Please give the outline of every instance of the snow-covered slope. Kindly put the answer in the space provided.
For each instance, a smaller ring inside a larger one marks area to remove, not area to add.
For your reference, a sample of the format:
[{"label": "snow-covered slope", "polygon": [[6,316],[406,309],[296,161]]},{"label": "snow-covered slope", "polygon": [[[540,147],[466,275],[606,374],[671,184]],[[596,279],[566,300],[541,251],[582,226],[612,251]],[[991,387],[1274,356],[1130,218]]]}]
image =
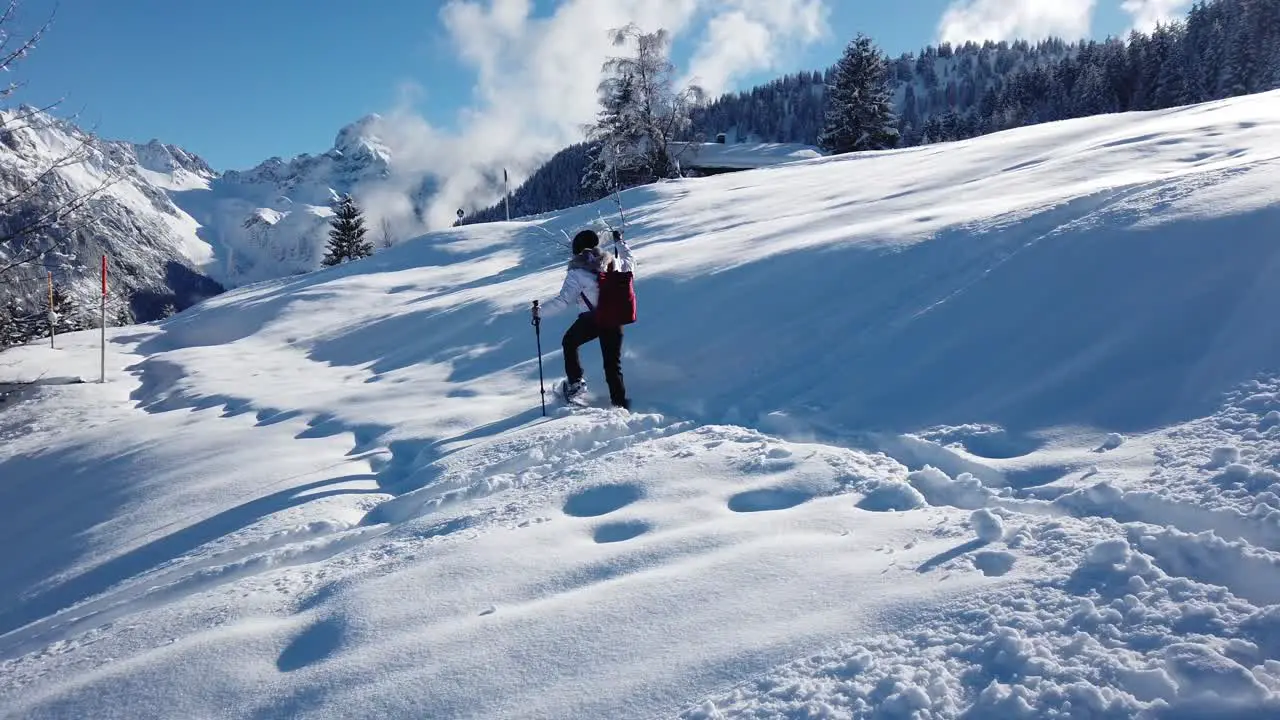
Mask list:
[{"label": "snow-covered slope", "polygon": [[[639,322],[626,330],[625,369],[635,411],[540,409],[538,357],[528,302],[556,291],[564,266],[563,235],[614,211],[612,198],[526,223],[475,225],[429,234],[352,265],[238,288],[158,325],[112,331],[108,383],[26,387],[0,416],[0,652],[0,716],[63,717],[1265,717],[1280,712],[1280,335],[1273,318],[1280,265],[1280,92],[1181,109],[1042,125],[954,144],[822,159],[629,190],[622,197],[639,267]],[[99,357],[89,333],[54,351],[33,345],[0,355],[0,380],[95,373]],[[542,372],[558,378],[564,315],[543,320]],[[584,350],[590,379],[600,394],[599,350]]]},{"label": "snow-covered slope", "polygon": [[[39,264],[21,266],[6,272],[3,296],[14,295],[26,301],[33,311],[45,308],[39,300],[46,291],[46,271],[54,271],[58,281],[71,295],[95,307],[100,285],[99,259],[105,252],[112,262],[113,302],[130,303],[132,312],[143,319],[153,319],[166,302],[184,307],[222,290],[203,274],[205,264],[214,256],[209,244],[200,238],[198,225],[169,198],[165,189],[205,187],[215,174],[200,158],[175,147],[154,141],[144,145],[91,138],[73,124],[26,106],[0,113],[0,196],[13,199],[5,210],[7,232],[12,232],[86,194],[96,193],[80,214],[65,219],[49,231],[25,236],[20,244],[8,243],[0,250],[0,266],[56,246]],[[103,192],[95,193],[105,182],[115,179]]]},{"label": "snow-covered slope", "polygon": [[728,143],[708,142],[704,143],[672,142],[668,148],[683,168],[695,170],[742,170],[759,168],[777,164],[821,157],[824,153],[818,148],[799,144],[777,143]]}]

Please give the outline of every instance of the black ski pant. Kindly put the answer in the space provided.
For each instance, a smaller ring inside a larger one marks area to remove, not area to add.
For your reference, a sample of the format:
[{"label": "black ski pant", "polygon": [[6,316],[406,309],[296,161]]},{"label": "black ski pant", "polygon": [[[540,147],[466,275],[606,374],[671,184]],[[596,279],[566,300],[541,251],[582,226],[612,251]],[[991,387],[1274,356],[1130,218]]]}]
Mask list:
[{"label": "black ski pant", "polygon": [[621,354],[623,335],[621,328],[602,328],[597,326],[590,314],[585,313],[580,315],[565,333],[562,342],[566,376],[569,382],[573,383],[582,379],[584,375],[579,356],[579,347],[593,340],[599,339],[605,377],[609,390],[611,402],[615,405],[623,405],[626,401],[626,394],[621,365]]}]

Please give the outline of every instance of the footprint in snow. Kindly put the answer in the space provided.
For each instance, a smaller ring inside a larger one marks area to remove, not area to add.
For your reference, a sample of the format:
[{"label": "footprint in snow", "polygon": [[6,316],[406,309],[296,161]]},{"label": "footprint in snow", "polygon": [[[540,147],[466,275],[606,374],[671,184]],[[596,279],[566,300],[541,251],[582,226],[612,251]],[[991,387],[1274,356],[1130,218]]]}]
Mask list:
[{"label": "footprint in snow", "polygon": [[614,512],[642,498],[644,494],[641,486],[630,484],[612,484],[590,487],[571,494],[563,506],[563,512],[567,515],[575,517],[596,517]]},{"label": "footprint in snow", "polygon": [[605,523],[597,527],[592,534],[595,542],[600,544],[622,542],[633,539],[649,531],[652,526],[647,522],[639,520],[626,521]]},{"label": "footprint in snow", "polygon": [[813,498],[813,493],[795,488],[768,488],[741,492],[731,497],[728,502],[728,509],[738,513],[783,510],[795,507]]},{"label": "footprint in snow", "polygon": [[343,644],[345,629],[343,621],[339,618],[328,618],[313,624],[296,636],[282,651],[276,661],[277,669],[281,672],[292,672],[322,661],[336,652]]}]

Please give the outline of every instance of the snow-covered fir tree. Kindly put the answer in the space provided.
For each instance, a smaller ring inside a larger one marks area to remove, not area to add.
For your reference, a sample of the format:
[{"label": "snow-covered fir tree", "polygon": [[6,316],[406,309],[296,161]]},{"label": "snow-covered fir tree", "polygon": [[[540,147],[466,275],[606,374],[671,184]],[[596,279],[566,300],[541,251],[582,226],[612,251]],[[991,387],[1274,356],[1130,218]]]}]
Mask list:
[{"label": "snow-covered fir tree", "polygon": [[633,44],[634,54],[610,57],[601,68],[604,76],[598,86],[601,108],[595,123],[587,128],[587,138],[591,143],[590,162],[580,184],[590,192],[604,192],[677,176],[678,158],[672,156],[668,143],[686,134],[691,123],[690,112],[703,101],[704,93],[697,84],[676,90],[674,64],[669,60],[670,34],[663,28],[647,34],[632,23],[613,32],[615,46]]},{"label": "snow-covered fir tree", "polygon": [[128,302],[120,302],[115,311],[113,327],[122,327],[132,325],[137,321],[130,307]]},{"label": "snow-covered fir tree", "polygon": [[51,330],[51,312],[52,314],[52,331],[57,335],[73,332],[91,327],[90,319],[85,317],[72,296],[59,285],[54,285],[52,293],[52,306],[46,301],[43,307],[33,308],[29,311],[17,314],[17,335],[22,343],[39,338],[49,338]]},{"label": "snow-covered fir tree", "polygon": [[330,222],[331,226],[327,251],[321,262],[326,267],[334,266],[350,260],[371,256],[373,252],[373,244],[363,238],[368,231],[364,226],[363,213],[349,193],[336,198],[333,205],[334,217]]},{"label": "snow-covered fir tree", "polygon": [[15,302],[10,300],[0,305],[0,350],[21,344],[24,340],[17,318],[19,310]]},{"label": "snow-covered fir tree", "polygon": [[888,85],[887,63],[883,55],[868,36],[859,34],[847,47],[842,58],[837,64],[829,85],[829,97],[824,128],[818,139],[818,145],[831,154],[859,151],[889,149],[898,145],[900,135]]}]

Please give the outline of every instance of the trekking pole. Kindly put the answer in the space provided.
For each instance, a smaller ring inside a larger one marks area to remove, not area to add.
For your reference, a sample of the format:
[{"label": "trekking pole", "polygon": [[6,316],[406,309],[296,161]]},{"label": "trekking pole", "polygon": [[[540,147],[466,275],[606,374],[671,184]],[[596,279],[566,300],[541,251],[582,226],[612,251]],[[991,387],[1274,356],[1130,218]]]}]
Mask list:
[{"label": "trekking pole", "polygon": [[531,322],[535,328],[535,334],[537,343],[540,386],[540,390],[542,403],[542,415],[546,416],[545,397],[545,388],[543,376],[542,355],[540,340],[540,318],[538,314],[539,300],[533,300],[534,316]]},{"label": "trekking pole", "polygon": [[621,199],[617,171],[617,164],[616,158],[612,169],[613,173],[615,201],[617,205],[621,224],[624,230],[626,225],[625,216]]},{"label": "trekking pole", "polygon": [[[615,160],[613,168],[615,201],[618,207],[621,229],[625,230],[626,224],[624,211],[620,193],[617,175],[617,164]],[[613,234],[614,244],[614,255],[618,254],[619,231],[614,230]]]}]

